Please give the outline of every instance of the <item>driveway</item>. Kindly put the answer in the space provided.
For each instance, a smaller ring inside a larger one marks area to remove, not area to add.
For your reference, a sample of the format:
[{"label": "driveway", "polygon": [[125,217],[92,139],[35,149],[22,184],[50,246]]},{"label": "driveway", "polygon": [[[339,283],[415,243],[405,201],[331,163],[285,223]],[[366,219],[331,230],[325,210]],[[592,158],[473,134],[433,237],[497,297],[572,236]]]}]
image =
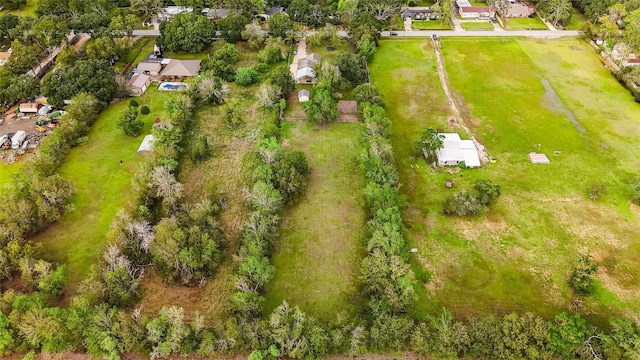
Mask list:
[{"label": "driveway", "polygon": [[411,17],[407,17],[404,21],[404,31],[412,31],[412,19]]},{"label": "driveway", "polygon": [[132,35],[135,36],[160,36],[160,30],[158,29],[151,29],[149,30],[133,30]]},{"label": "driveway", "polygon": [[298,44],[297,52],[292,61],[292,62],[289,67],[292,74],[294,78],[295,78],[297,71],[297,65],[299,61],[299,60],[303,59],[307,57],[306,46],[306,42],[303,38]]}]

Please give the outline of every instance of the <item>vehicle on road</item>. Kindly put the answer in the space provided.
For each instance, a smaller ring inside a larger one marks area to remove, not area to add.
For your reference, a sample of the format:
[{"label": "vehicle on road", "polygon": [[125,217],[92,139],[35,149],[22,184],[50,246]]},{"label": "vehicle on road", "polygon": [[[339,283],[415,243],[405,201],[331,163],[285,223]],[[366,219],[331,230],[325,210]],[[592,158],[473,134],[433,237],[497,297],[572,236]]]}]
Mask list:
[{"label": "vehicle on road", "polygon": [[390,35],[393,36],[398,36],[398,33],[396,32],[390,32]]}]

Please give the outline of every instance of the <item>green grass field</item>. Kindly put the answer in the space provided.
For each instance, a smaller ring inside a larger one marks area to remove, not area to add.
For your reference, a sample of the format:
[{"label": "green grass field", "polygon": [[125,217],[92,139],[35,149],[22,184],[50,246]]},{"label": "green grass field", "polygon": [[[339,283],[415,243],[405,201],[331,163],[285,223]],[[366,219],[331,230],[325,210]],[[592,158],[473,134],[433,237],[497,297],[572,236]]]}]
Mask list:
[{"label": "green grass field", "polygon": [[[412,29],[415,30],[451,30],[450,21],[445,21],[441,23],[440,20],[433,20],[423,21],[413,20],[412,23]],[[402,29],[404,28],[399,28]]]},{"label": "green grass field", "polygon": [[142,37],[134,43],[134,46],[130,48],[128,52],[117,61],[114,66],[115,70],[119,73],[123,71],[126,65],[130,63],[134,66],[146,58],[150,54],[152,53],[154,48],[155,42],[155,37]]},{"label": "green grass field", "polygon": [[2,184],[4,184],[10,181],[12,173],[13,174],[17,174],[22,166],[22,162],[18,162],[10,165],[7,165],[0,163],[0,191],[2,191]]},{"label": "green grass field", "polygon": [[337,313],[357,314],[362,305],[362,297],[359,290],[359,268],[361,260],[366,254],[364,246],[366,215],[363,209],[364,176],[359,166],[358,157],[360,146],[358,141],[362,124],[341,123],[319,128],[305,122],[292,124],[287,142],[290,148],[302,150],[306,153],[312,169],[306,194],[297,203],[285,209],[281,233],[272,261],[277,270],[275,278],[267,287],[267,314],[286,300],[309,314],[324,320],[334,320]]},{"label": "green grass field", "polygon": [[[383,41],[371,67],[372,79],[384,95],[395,127],[394,141],[407,205],[405,220],[415,246],[419,248],[419,260],[433,275],[424,288],[416,310],[419,315],[445,306],[461,318],[473,314],[531,311],[547,317],[566,310],[573,296],[566,283],[572,264],[580,252],[589,252],[600,265],[597,293],[585,300],[584,312],[598,325],[609,316],[638,315],[638,281],[640,274],[636,255],[640,246],[635,234],[639,224],[637,209],[627,201],[630,191],[628,182],[635,174],[640,158],[635,148],[640,140],[638,125],[640,110],[631,97],[602,66],[586,45],[578,40],[444,39],[442,43],[447,73],[470,128],[498,161],[477,170],[467,170],[454,174],[428,168],[423,159],[412,158],[412,143],[422,129],[429,126],[464,133],[460,128],[452,128],[444,121],[450,114],[439,86],[432,51],[424,41]],[[464,219],[442,216],[442,201],[453,192],[468,187],[478,178],[487,178],[502,185],[502,197],[488,213]],[[588,201],[586,194],[589,184],[601,180],[607,187],[607,194],[597,202]],[[551,158],[551,165],[531,165],[526,154],[539,148]],[[565,116],[564,110],[571,110],[580,125],[575,125]],[[389,61],[401,51],[407,60],[400,63]],[[443,185],[446,179],[454,179],[454,190],[446,190]],[[541,80],[547,80],[558,95],[554,97]]]},{"label": "green grass field", "polygon": [[513,18],[505,19],[506,26],[506,30],[548,30],[548,28],[537,16],[534,18]]},{"label": "green grass field", "polygon": [[463,29],[472,31],[474,30],[493,31],[494,29],[493,24],[489,22],[463,22],[462,21],[461,26]]},{"label": "green grass field", "polygon": [[20,9],[7,11],[8,10],[4,10],[1,12],[5,13],[8,13],[19,16],[31,16],[35,17],[35,12],[37,8],[38,2],[38,0],[27,0],[27,1],[26,5],[22,6]]},{"label": "green grass field", "polygon": [[567,24],[566,29],[571,30],[581,30],[583,27],[588,21],[587,17],[581,12],[578,9],[574,7],[572,12],[572,16],[570,21],[568,25]]},{"label": "green grass field", "polygon": [[71,287],[87,276],[88,271],[105,242],[108,229],[117,212],[131,201],[133,171],[146,161],[136,153],[144,134],[148,134],[155,117],[162,115],[165,101],[171,93],[162,93],[151,87],[144,96],[137,98],[138,103],[150,106],[151,114],[138,116],[146,123],[142,135],[134,138],[126,136],[117,126],[118,117],[128,105],[128,99],[109,105],[101,114],[88,133],[89,142],[73,149],[60,169],[60,173],[76,187],[77,193],[71,203],[75,209],[66,213],[59,221],[51,225],[32,239],[43,243],[48,259],[68,264],[70,283]]}]

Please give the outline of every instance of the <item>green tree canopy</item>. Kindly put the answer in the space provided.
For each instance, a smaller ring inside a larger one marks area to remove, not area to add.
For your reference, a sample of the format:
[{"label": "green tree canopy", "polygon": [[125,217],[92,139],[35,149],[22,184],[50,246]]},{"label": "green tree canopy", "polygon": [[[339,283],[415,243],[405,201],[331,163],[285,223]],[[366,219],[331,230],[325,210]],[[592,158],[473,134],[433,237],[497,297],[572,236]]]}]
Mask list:
[{"label": "green tree canopy", "polygon": [[158,39],[158,43],[165,46],[172,51],[186,51],[192,53],[197,53],[203,51],[205,47],[211,44],[215,35],[215,27],[214,23],[204,16],[192,13],[177,14],[169,21],[161,23],[160,29],[161,35]]}]

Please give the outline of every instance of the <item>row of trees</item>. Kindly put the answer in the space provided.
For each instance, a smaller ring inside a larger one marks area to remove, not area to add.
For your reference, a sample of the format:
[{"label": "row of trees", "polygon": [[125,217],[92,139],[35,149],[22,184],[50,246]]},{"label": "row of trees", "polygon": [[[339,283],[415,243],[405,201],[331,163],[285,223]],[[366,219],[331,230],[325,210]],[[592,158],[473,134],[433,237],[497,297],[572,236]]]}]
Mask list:
[{"label": "row of trees", "polygon": [[23,350],[59,352],[70,349],[79,352],[85,351],[99,358],[119,359],[123,352],[146,352],[154,359],[174,354],[212,356],[234,352],[240,349],[255,349],[249,359],[260,359],[283,356],[299,359],[316,357],[331,353],[341,353],[355,356],[370,351],[380,352],[410,350],[426,357],[449,359],[459,358],[542,359],[632,359],[640,357],[640,351],[636,345],[640,338],[640,328],[630,320],[618,319],[610,321],[610,331],[605,333],[588,324],[580,315],[563,313],[548,322],[531,313],[507,315],[500,319],[493,316],[471,317],[462,322],[444,309],[423,321],[418,322],[405,315],[382,314],[368,322],[356,319],[339,318],[332,323],[322,323],[286,303],[275,309],[266,320],[256,319],[250,327],[238,326],[237,320],[232,319],[223,326],[210,328],[205,326],[204,318],[196,313],[189,322],[182,308],[162,308],[156,317],[143,316],[140,309],[124,310],[93,302],[85,297],[75,297],[68,308],[48,307],[40,295],[23,295],[7,290],[0,298],[0,355],[18,349]]},{"label": "row of trees", "polygon": [[386,316],[400,315],[405,313],[414,301],[414,276],[407,262],[408,251],[404,237],[404,228],[401,209],[402,205],[398,190],[399,186],[399,176],[394,164],[394,155],[390,141],[391,121],[387,116],[380,96],[375,88],[367,84],[358,86],[354,91],[365,125],[363,148],[361,158],[367,181],[365,194],[370,218],[368,222],[367,257],[362,261],[361,274],[365,289],[370,297],[369,303],[370,313],[374,318],[382,319]]}]

